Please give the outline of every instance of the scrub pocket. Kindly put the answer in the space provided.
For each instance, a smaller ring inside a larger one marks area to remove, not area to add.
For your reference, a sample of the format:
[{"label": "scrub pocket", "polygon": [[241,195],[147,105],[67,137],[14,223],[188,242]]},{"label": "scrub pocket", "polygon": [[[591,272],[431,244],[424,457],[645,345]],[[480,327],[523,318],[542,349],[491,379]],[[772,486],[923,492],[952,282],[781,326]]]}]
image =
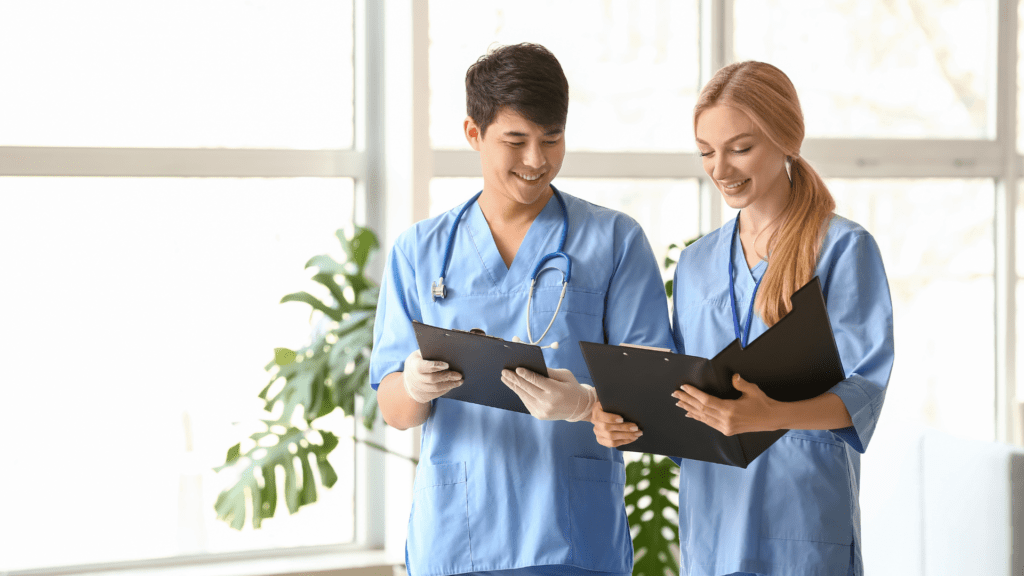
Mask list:
[{"label": "scrub pocket", "polygon": [[578,457],[569,457],[570,506],[569,512],[573,555],[571,564],[586,569],[606,572],[627,573],[631,570],[633,553],[624,503],[625,468],[622,463]]},{"label": "scrub pocket", "polygon": [[765,512],[761,535],[765,538],[808,541],[849,546],[853,542],[852,509],[853,490],[846,460],[845,448],[842,443],[825,434],[817,436],[807,431],[792,431],[781,438],[769,448],[766,471],[764,494]]},{"label": "scrub pocket", "polygon": [[407,546],[408,565],[415,568],[415,576],[429,576],[439,574],[463,573],[472,571],[472,556],[469,526],[467,477],[466,466],[464,462],[429,465],[421,463],[416,470],[415,491],[410,519]]}]

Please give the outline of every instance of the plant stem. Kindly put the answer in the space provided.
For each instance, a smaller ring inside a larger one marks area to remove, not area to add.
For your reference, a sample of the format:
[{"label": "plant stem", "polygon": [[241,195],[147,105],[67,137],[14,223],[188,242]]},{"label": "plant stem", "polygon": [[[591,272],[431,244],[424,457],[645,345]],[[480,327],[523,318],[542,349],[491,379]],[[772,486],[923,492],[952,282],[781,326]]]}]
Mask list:
[{"label": "plant stem", "polygon": [[413,457],[398,453],[382,445],[372,441],[356,437],[354,434],[350,437],[354,441],[363,443],[382,452],[407,460],[414,464],[418,464],[418,459]]}]

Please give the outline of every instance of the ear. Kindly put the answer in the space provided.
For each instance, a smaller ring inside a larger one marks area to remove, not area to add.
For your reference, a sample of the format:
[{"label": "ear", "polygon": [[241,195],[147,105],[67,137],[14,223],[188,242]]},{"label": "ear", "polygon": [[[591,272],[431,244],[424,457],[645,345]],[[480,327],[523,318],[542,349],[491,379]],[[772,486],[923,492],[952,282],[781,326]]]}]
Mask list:
[{"label": "ear", "polygon": [[482,139],[482,132],[473,119],[467,116],[464,122],[464,133],[467,140],[472,148],[477,151],[480,151]]}]

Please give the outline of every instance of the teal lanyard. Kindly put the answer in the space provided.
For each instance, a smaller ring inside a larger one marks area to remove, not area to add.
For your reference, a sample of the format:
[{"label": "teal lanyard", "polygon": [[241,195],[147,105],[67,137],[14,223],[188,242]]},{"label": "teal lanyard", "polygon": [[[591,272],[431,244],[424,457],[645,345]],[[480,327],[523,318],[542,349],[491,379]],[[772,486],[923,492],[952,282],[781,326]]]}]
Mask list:
[{"label": "teal lanyard", "polygon": [[751,296],[750,303],[743,332],[741,333],[735,292],[734,265],[735,245],[738,234],[738,230],[739,216],[737,215],[730,246],[729,263],[728,271],[729,273],[730,299],[734,328],[735,338],[740,340],[742,349],[747,346],[757,291],[761,282],[763,275],[756,281],[753,292]]}]

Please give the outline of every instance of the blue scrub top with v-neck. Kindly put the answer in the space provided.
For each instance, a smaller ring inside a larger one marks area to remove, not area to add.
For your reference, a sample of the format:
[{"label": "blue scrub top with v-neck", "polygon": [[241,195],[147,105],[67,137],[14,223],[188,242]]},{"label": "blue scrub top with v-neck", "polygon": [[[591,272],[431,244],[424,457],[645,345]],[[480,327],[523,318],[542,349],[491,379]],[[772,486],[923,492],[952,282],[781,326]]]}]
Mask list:
[{"label": "blue scrub top with v-neck", "polygon": [[[621,452],[597,444],[590,422],[542,421],[531,416],[442,398],[434,401],[424,424],[407,539],[407,564],[410,576],[438,576],[473,572],[509,570],[516,576],[541,570],[550,576],[598,572],[626,576],[632,572],[632,547],[623,501],[625,473]],[[463,330],[474,328],[507,340],[526,337],[526,311],[530,275],[539,258],[556,250],[563,225],[562,209],[553,196],[531,225],[513,261],[506,269],[478,202],[466,211],[455,235],[452,258],[445,280],[448,297],[432,302],[429,289],[440,273],[448,235],[461,206],[413,226],[399,237],[389,255],[377,310],[370,374],[374,389],[386,375],[403,369],[405,358],[418,347],[410,321]],[[547,367],[570,369],[581,383],[592,383],[578,341],[671,347],[668,305],[657,261],[641,228],[628,216],[562,193],[570,222],[564,251],[573,259],[571,280],[560,312],[543,344],[559,341],[558,349],[543,349]],[[541,335],[555,311],[561,290],[562,273],[550,270],[539,274],[533,299],[532,334]],[[564,260],[555,258],[545,265],[565,270]]]},{"label": "blue scrub top with v-neck", "polygon": [[[880,414],[894,358],[892,308],[888,285],[878,246],[868,232],[850,220],[834,216],[825,235],[815,274],[819,277],[846,378],[829,390],[843,400],[854,426],[837,430],[791,430],[745,469],[691,460],[680,460],[679,525],[682,576],[716,576],[736,573],[822,575],[862,575],[859,494],[860,454],[867,448]],[[674,277],[674,308],[673,335],[678,353],[711,358],[736,338],[729,293],[728,258],[733,260],[737,313],[746,315],[754,286],[770,264],[763,261],[749,269],[739,240],[730,252],[733,220],[682,251]],[[751,342],[768,328],[755,311],[750,333]]]}]

